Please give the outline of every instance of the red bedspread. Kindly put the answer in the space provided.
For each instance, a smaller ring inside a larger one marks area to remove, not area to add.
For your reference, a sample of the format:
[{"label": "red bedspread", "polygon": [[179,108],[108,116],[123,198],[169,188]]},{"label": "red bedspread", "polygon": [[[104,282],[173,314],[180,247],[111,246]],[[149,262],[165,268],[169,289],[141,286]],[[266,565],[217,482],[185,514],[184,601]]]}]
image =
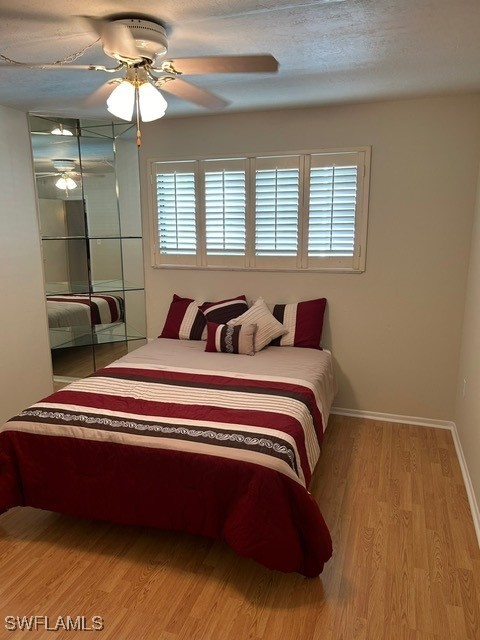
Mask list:
[{"label": "red bedspread", "polygon": [[213,375],[205,372],[114,364],[26,409],[0,429],[0,513],[16,505],[27,505],[67,514],[129,524],[181,530],[223,540],[240,555],[252,558],[272,569],[299,572],[307,576],[318,576],[332,552],[330,535],[318,507],[307,488],[320,451],[323,429],[316,393],[309,385],[258,376]]}]

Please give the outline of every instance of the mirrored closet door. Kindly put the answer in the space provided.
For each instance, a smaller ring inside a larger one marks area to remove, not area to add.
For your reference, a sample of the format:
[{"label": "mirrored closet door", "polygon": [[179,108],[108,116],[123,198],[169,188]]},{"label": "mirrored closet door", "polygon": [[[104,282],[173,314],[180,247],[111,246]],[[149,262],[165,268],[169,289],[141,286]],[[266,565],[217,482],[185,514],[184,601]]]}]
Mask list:
[{"label": "mirrored closet door", "polygon": [[43,255],[46,299],[54,376],[58,379],[83,377],[102,367],[143,343],[146,333],[143,260],[137,149],[130,126],[101,122],[31,116],[30,123]]}]

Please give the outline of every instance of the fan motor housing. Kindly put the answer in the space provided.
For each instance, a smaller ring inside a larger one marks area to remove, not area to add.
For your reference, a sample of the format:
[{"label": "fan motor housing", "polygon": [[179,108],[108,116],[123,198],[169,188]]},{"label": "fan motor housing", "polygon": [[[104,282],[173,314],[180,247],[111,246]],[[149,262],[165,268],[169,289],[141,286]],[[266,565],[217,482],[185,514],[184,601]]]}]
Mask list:
[{"label": "fan motor housing", "polygon": [[57,171],[64,172],[73,171],[75,168],[75,160],[69,159],[52,159],[52,163],[54,167]]},{"label": "fan motor housing", "polygon": [[129,29],[133,38],[140,57],[154,63],[156,58],[166,54],[168,47],[168,43],[165,28],[161,25],[147,20],[131,18],[115,20],[115,23],[126,25]]}]

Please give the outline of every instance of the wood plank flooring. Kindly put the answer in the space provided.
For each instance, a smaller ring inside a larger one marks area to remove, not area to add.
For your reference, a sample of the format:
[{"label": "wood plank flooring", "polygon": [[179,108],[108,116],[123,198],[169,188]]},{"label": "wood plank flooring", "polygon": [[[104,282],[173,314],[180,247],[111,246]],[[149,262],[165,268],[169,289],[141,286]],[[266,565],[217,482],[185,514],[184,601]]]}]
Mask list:
[{"label": "wood plank flooring", "polygon": [[[15,508],[0,517],[0,638],[44,639],[81,637],[114,640],[480,640],[480,554],[450,431],[331,416],[323,453],[312,488],[332,533],[335,553],[318,580],[277,573],[235,556],[227,547],[199,537],[74,519],[27,508]],[[103,631],[4,631],[4,616],[49,616],[55,622],[59,616],[102,616]]]},{"label": "wood plank flooring", "polygon": [[62,376],[76,378],[88,377],[94,370],[93,351],[95,351],[95,363],[97,369],[103,368],[115,360],[128,353],[127,342],[102,343],[92,345],[54,349],[51,351],[52,355],[53,372],[55,376]]}]

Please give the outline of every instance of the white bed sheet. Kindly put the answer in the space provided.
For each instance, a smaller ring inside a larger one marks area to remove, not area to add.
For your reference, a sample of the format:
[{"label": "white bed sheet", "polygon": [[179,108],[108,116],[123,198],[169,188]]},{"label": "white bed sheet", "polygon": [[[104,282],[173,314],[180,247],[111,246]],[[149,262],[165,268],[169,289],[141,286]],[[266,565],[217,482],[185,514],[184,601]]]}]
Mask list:
[{"label": "white bed sheet", "polygon": [[90,315],[90,309],[87,305],[73,302],[60,302],[47,299],[47,305],[49,328],[61,328],[77,326],[90,326],[91,322]]}]

